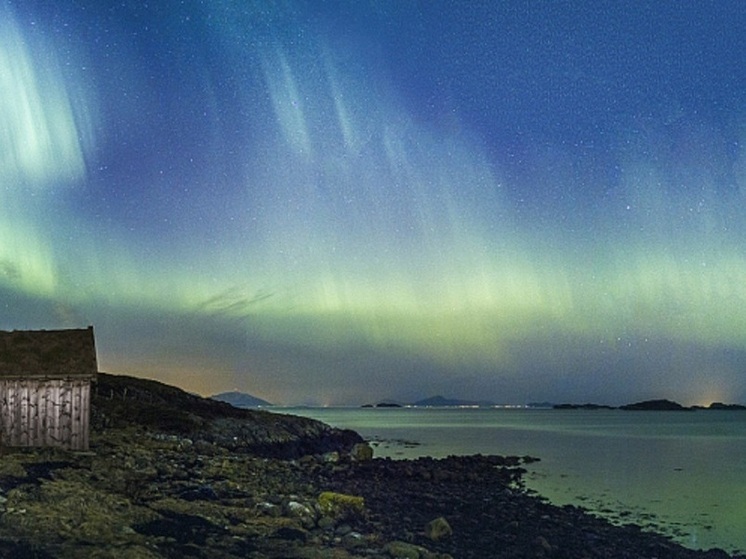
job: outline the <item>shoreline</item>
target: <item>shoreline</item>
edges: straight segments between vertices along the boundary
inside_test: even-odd
[[[303,414],[338,426],[356,428],[365,438],[404,439],[419,442],[419,446],[405,447],[381,442],[377,455],[387,455],[397,459],[427,455],[442,457],[452,454],[495,453],[540,456],[542,461],[531,466],[525,484],[558,505],[576,504],[616,522],[633,522],[671,536],[682,545],[695,549],[722,548],[732,553],[744,553],[746,546],[738,513],[744,490],[739,484],[744,467],[728,458],[743,455],[743,423],[739,412],[713,412],[705,414],[686,414],[650,412],[650,416],[614,410],[607,412],[572,412],[545,410],[430,412],[340,412],[333,410],[320,410]],[[728,436],[704,437],[712,432]]]
[[[527,493],[558,508],[568,506],[577,508],[590,515],[598,517],[615,526],[636,525],[645,532],[664,536],[671,539],[679,545],[695,551],[708,551],[708,547],[687,545],[686,541],[691,536],[679,520],[661,517],[645,508],[634,507],[610,500],[602,495],[566,497],[555,500],[532,482],[541,477],[547,477],[546,473],[532,468],[540,466],[541,458],[522,457],[530,459],[526,462],[526,470],[522,476],[522,486]],[[377,436],[366,439],[378,455],[379,450],[383,459],[413,461],[419,458],[433,458],[422,453],[425,443],[411,439],[386,438]],[[743,556],[741,551],[737,549],[725,550],[737,558]],[[458,455],[466,457],[470,455]]]
[[[556,506],[526,490],[524,474],[531,458],[474,455],[398,460],[372,457],[371,447],[357,434],[302,417],[239,409],[191,395],[168,385],[127,377],[100,375],[92,400],[91,451],[71,452],[53,448],[4,450],[0,462],[0,558],[77,559],[82,555],[102,559],[398,559],[577,558],[745,559],[721,550],[698,551],[687,548],[662,535],[648,532],[635,525],[616,526],[575,506]]]
[[[408,459],[370,458],[363,445],[311,455],[280,459],[233,450],[199,437],[189,438],[125,428],[95,435],[90,453],[69,453],[53,449],[21,450],[4,454],[1,475],[0,557],[73,558],[83,552],[101,557],[164,558],[189,557],[207,558],[300,559],[464,559],[542,557],[727,559],[744,557],[719,550],[700,551],[686,548],[663,535],[646,531],[636,525],[616,526],[575,506],[556,506],[525,489],[524,476],[531,457],[471,456]]]

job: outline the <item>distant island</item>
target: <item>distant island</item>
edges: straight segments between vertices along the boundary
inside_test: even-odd
[[[525,406],[525,407],[535,409],[547,409],[552,408],[556,405],[551,402],[547,401],[542,401],[544,402],[528,402]]]
[[[612,406],[588,403],[582,404],[573,404],[567,403],[554,405],[552,409],[563,410],[599,410],[604,409],[608,410],[617,409],[627,411],[685,411],[708,410],[746,410],[746,406],[734,404],[725,404],[718,402],[714,402],[707,407],[701,406],[695,406],[687,407],[673,401],[665,399],[653,399],[616,407]]]
[[[692,411],[692,408],[688,408],[676,402],[664,399],[658,399],[656,400],[651,400],[634,403],[621,406],[619,409],[627,411]]]
[[[496,406],[495,402],[491,402],[487,400],[461,400],[457,398],[448,398],[438,395],[411,403],[403,404],[389,400],[384,400],[375,404],[364,404],[360,407],[367,408],[462,408],[478,408],[482,407],[489,408]]]
[[[496,403],[489,401],[481,401],[465,400],[453,398],[447,398],[441,395],[437,395],[410,403],[404,404],[389,401],[384,401],[374,404],[364,404],[362,408],[390,408],[413,407],[495,407]]]
[[[225,392],[211,396],[210,399],[228,403],[235,407],[247,409],[250,408],[265,407],[274,406],[271,403],[255,396],[235,390],[233,391]]]
[[[431,397],[412,403],[413,406],[422,407],[492,407],[496,405],[494,402],[488,401],[480,401],[464,400],[452,398],[447,398],[440,395]]]
[[[575,404],[565,403],[563,404],[557,404],[552,407],[555,409],[563,410],[568,409],[595,410],[602,409],[617,409],[611,406],[590,403],[580,404]]]
[[[685,411],[708,410],[740,411],[746,410],[746,406],[737,404],[726,404],[719,402],[714,402],[707,406],[696,405],[688,407],[667,399],[653,399],[617,406],[593,403],[565,403],[553,404],[549,402],[531,403],[519,407],[535,409],[572,410],[612,410],[635,411]],[[447,407],[463,407],[485,408],[512,407],[499,405],[494,402],[486,400],[469,400],[454,398],[448,398],[441,395],[437,395],[410,403],[402,403],[390,400],[384,400],[377,403],[368,403],[361,406],[363,408],[379,408],[430,407],[434,408]]]
[[[746,406],[737,404],[726,404],[719,402],[711,403],[709,407],[704,409],[717,410],[731,410],[742,411],[746,410]],[[694,409],[701,409],[697,406],[693,406]]]
[[[376,404],[366,404],[361,407],[365,408],[400,408],[404,407],[403,405],[398,403],[392,402],[380,402]]]

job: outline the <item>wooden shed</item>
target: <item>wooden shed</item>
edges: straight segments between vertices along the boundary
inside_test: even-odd
[[[0,446],[25,447],[53,446],[76,450],[87,450],[89,445],[89,429],[91,384],[98,371],[93,328],[81,329],[0,332]]]

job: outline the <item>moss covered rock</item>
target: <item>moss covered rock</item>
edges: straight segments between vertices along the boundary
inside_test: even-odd
[[[320,511],[323,515],[331,518],[337,521],[353,518],[362,518],[365,514],[365,506],[363,497],[327,491],[320,494],[318,498],[318,503]]]

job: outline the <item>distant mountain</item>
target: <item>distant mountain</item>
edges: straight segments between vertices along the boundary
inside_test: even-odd
[[[252,395],[233,390],[235,391],[226,392],[214,395],[210,397],[211,399],[227,403],[237,408],[250,408],[272,406],[273,404]]]
[[[471,406],[488,407],[495,406],[495,403],[490,401],[475,401],[446,398],[440,395],[438,395],[415,402],[411,405],[421,407],[450,407]]]

